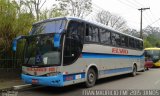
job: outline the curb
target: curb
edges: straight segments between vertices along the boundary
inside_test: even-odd
[[[5,91],[10,91],[14,89],[11,87],[10,88],[6,88],[0,89],[0,92]]]
[[[33,87],[32,84],[24,84],[26,85],[21,85],[13,86],[12,89],[15,90],[20,90],[29,88]]]

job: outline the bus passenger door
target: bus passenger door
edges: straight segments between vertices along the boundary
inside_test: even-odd
[[[63,65],[65,66],[73,64],[79,57],[82,51],[83,37],[83,28],[84,24],[79,22],[74,21],[70,21],[68,25],[68,27],[66,33],[66,37],[64,46],[64,50]]]

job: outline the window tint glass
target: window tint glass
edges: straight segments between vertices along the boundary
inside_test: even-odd
[[[85,35],[86,41],[96,42],[99,42],[99,38],[98,31],[99,31],[97,27],[89,25],[87,25],[86,28],[86,37]]]
[[[134,41],[134,39],[133,38],[129,38],[129,47],[131,48],[135,48]]]
[[[98,42],[99,41],[98,34],[98,28],[96,27],[91,27],[93,28],[92,37],[92,41],[94,42]]]
[[[69,24],[67,31],[67,37],[69,37],[73,39],[77,39],[81,41],[82,42],[83,42],[84,36],[83,37],[84,31],[84,23],[77,22],[75,21],[71,21]]]
[[[112,45],[116,46],[120,46],[121,44],[121,42],[120,35],[117,33],[112,32],[111,35],[112,33],[112,39],[111,37],[112,43]]]
[[[61,33],[63,30],[65,26],[66,22],[65,20],[53,20],[55,21],[41,23],[34,25],[33,26],[32,30],[30,34],[36,35],[37,34],[52,33]]]
[[[101,39],[101,43],[108,44],[110,44],[110,32],[106,30],[102,29],[99,30]]]
[[[45,34],[47,35],[32,36],[28,38],[26,43],[25,58],[25,64],[32,65],[55,65],[60,64],[60,59],[61,61],[60,54],[60,48],[58,48],[54,46],[55,42],[53,40],[54,35],[52,34]]]
[[[69,24],[67,31],[68,29],[67,34],[68,37],[72,37],[73,35],[78,34],[78,29],[79,23],[71,21]]]
[[[136,49],[140,49],[140,41],[139,40],[135,40],[135,47]]]
[[[143,43],[144,42],[140,41],[140,47],[139,47],[142,51],[143,47]]]
[[[125,36],[122,35],[121,38],[121,45],[125,47],[126,46],[125,43]]]
[[[126,47],[128,47],[128,37],[123,35],[121,35],[121,46]]]

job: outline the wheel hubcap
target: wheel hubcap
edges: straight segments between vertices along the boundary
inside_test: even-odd
[[[94,76],[93,73],[90,73],[89,76],[89,81],[91,84],[94,80]]]

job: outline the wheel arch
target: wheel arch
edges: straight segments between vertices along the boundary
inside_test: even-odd
[[[96,78],[97,80],[99,76],[97,75],[99,74],[97,65],[95,64],[91,64],[87,67],[86,72],[86,76],[87,74],[89,69],[93,68],[94,72],[95,70],[96,76]]]
[[[134,62],[132,68],[135,66],[137,71],[137,63]]]

